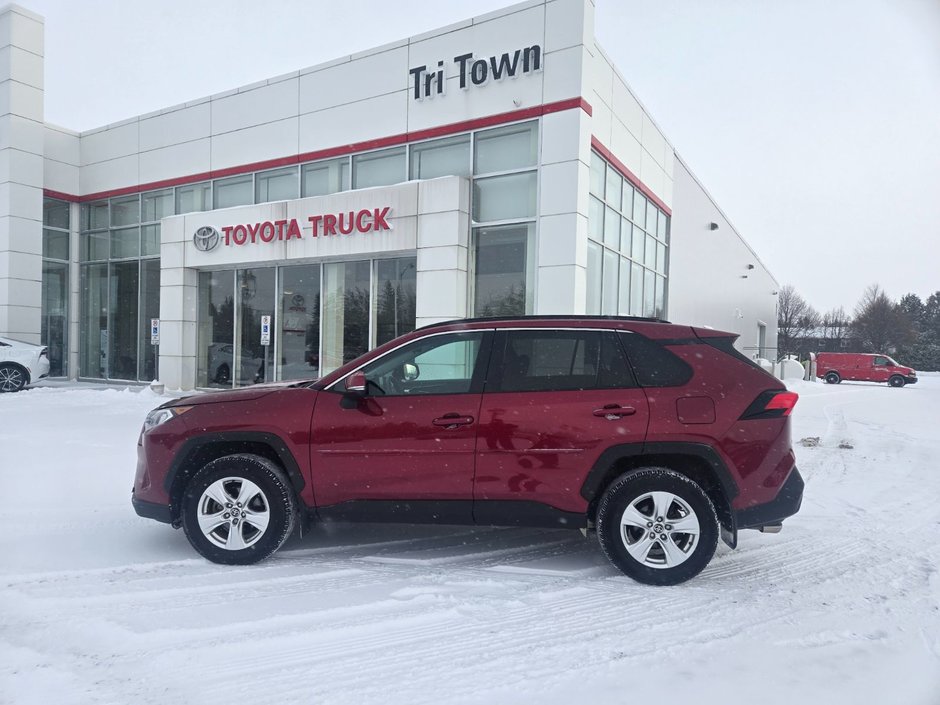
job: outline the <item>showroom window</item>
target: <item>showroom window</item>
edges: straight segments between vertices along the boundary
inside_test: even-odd
[[[42,280],[41,321],[41,342],[47,347],[50,364],[49,377],[66,377],[68,370],[68,327],[69,295],[70,227],[70,203],[56,199],[44,198],[43,205]]]
[[[667,310],[668,251],[670,218],[598,154],[591,152],[587,272],[587,314],[640,316],[664,318]]]
[[[410,148],[410,171],[412,179],[430,179],[449,175],[470,176],[471,169],[470,158],[470,150],[471,142],[469,133],[452,137],[413,144]]]
[[[253,173],[247,175],[215,180],[213,184],[213,200],[215,209],[225,208],[254,203]]]
[[[353,168],[352,172],[353,188],[357,189],[390,185],[400,183],[406,180],[406,152],[405,147],[384,150],[353,155]]]
[[[301,171],[302,181],[302,197],[326,195],[348,190],[350,186],[350,157],[311,163],[303,166]]]
[[[284,169],[280,169],[258,173],[255,178],[255,202],[259,203],[297,199],[299,194],[298,173],[297,167],[289,167]]]
[[[474,133],[473,156],[474,171],[471,204],[473,226],[472,237],[472,315],[481,317],[531,314],[533,299],[535,221],[537,210],[537,193],[538,123],[533,121]]]

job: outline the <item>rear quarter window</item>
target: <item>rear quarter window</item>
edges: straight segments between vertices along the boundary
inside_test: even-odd
[[[637,333],[621,332],[619,336],[635,375],[638,383],[641,387],[665,387],[682,386],[692,378],[693,372],[692,367],[657,342]]]

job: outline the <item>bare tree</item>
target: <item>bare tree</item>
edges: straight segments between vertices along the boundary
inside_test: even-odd
[[[778,352],[782,356],[795,352],[798,346],[798,342],[816,329],[820,323],[820,317],[817,311],[800,296],[792,285],[786,285],[780,289],[778,300]]]
[[[910,321],[897,304],[889,299],[886,294],[876,283],[867,287],[856,307],[852,328],[854,334],[858,337],[863,349],[869,352],[890,353],[910,341],[913,335]]]
[[[838,350],[842,348],[844,342],[848,337],[850,326],[850,320],[843,307],[840,306],[827,312],[822,317],[821,322],[822,334],[827,344],[827,348],[833,350]]]

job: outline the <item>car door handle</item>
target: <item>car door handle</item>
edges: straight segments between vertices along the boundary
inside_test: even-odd
[[[455,413],[451,413],[435,419],[431,422],[437,426],[441,426],[450,429],[454,429],[460,426],[470,424],[474,422],[474,417],[470,416],[465,416]]]
[[[621,406],[617,404],[609,404],[600,409],[595,409],[592,414],[597,417],[602,417],[608,420],[616,420],[622,417],[636,414],[636,408],[629,406]]]

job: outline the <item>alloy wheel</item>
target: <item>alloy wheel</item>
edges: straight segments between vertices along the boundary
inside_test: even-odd
[[[271,518],[269,501],[260,487],[249,480],[239,477],[226,477],[214,482],[206,488],[200,497],[197,510],[197,520],[201,531],[208,540],[220,548],[232,551],[242,550],[256,544],[265,533]]]
[[[646,493],[633,500],[626,508],[621,518],[621,538],[628,553],[639,563],[652,568],[663,569],[673,568],[685,562],[694,552],[699,540],[701,528],[697,515],[688,503],[679,496],[670,492],[656,491]]]

